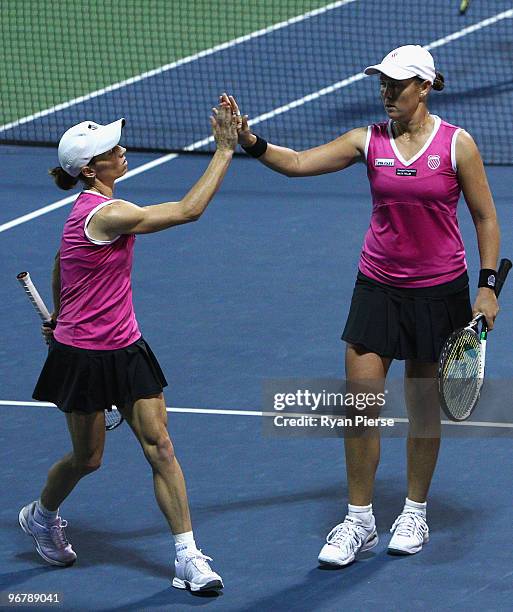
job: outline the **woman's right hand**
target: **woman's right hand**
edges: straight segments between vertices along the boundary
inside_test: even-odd
[[[54,335],[54,330],[56,326],[56,321],[57,317],[53,313],[51,321],[44,323],[41,327],[41,332],[44,340],[47,345],[50,345]]]
[[[231,109],[221,104],[216,108],[212,109],[212,115],[210,119],[213,133],[217,148],[217,150],[234,151],[237,145],[238,134],[237,133],[237,118],[232,114]]]
[[[234,97],[224,92],[220,97],[220,105],[230,109],[233,115],[237,120],[238,143],[242,146],[252,146],[256,141],[256,136],[251,131],[249,127],[247,115],[241,115],[238,105]]]

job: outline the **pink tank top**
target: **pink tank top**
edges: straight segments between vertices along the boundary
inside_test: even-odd
[[[113,200],[92,191],[84,191],[78,197],[64,226],[60,250],[61,290],[61,305],[54,336],[58,342],[84,349],[109,350],[123,348],[137,341],[141,336],[135,316],[132,302],[131,273],[135,235],[122,235],[110,242],[93,240],[88,234],[87,225],[94,214]]]
[[[426,287],[445,283],[455,279],[467,270],[464,247],[457,220],[456,211],[461,189],[457,177],[455,146],[459,128],[443,121],[434,115],[435,125],[432,134],[420,152],[408,161],[404,160],[393,139],[390,121],[369,126],[366,147],[367,170],[372,194],[373,207],[370,226],[366,234],[359,264],[360,272],[382,283],[400,287]]]

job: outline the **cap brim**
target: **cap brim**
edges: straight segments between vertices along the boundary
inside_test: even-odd
[[[412,71],[404,69],[392,64],[379,64],[377,65],[369,66],[363,71],[367,75],[371,75],[378,74],[382,73],[391,78],[397,80],[403,80],[411,78],[417,75]]]
[[[125,119],[121,117],[121,119],[101,127],[96,132],[96,147],[93,156],[99,155],[108,151],[117,145],[121,138],[121,133],[122,129],[125,124]]]

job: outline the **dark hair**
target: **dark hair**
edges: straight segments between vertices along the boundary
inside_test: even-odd
[[[78,183],[79,177],[73,177],[69,174],[62,168],[62,167],[58,166],[54,168],[49,170],[49,174],[53,177],[55,182],[60,189],[65,190],[70,190]]]
[[[432,85],[432,88],[436,91],[440,91],[444,89],[445,85],[445,80],[443,74],[437,71],[436,71],[435,75],[435,79]]]
[[[445,80],[443,74],[437,71],[435,73],[435,78],[433,83],[432,84],[432,89],[436,91],[440,91],[444,89],[445,85]],[[416,79],[419,85],[420,85],[425,82],[426,79],[423,78],[417,75]]]
[[[87,187],[91,187],[94,181],[87,178],[81,173],[76,177],[69,175],[62,167],[58,166],[54,168],[49,170],[49,174],[53,177],[56,184],[60,189],[65,190],[69,190],[76,186],[79,180]]]

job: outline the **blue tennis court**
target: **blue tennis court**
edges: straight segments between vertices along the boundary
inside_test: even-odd
[[[50,302],[50,272],[70,203],[21,219],[67,195],[55,188],[46,171],[57,163],[53,148],[3,145],[0,149],[5,188],[0,191],[1,298],[7,308],[0,351],[2,371],[0,401],[3,460],[0,556],[1,609],[8,609],[7,593],[59,593],[63,610],[253,610],[510,610],[513,593],[511,559],[512,419],[487,427],[469,427],[458,436],[447,426],[427,508],[432,540],[420,554],[407,558],[387,556],[388,531],[405,498],[405,441],[402,436],[384,438],[373,504],[381,543],[351,566],[337,571],[317,568],[317,555],[327,533],[346,513],[347,491],[342,440],[306,437],[286,439],[264,435],[261,415],[263,382],[281,378],[342,378],[343,344],[339,338],[349,306],[360,248],[370,215],[370,195],[364,166],[357,166],[332,175],[294,180],[277,175],[248,157],[236,157],[219,194],[199,222],[137,239],[133,284],[137,318],[170,383],[165,392],[171,436],[186,477],[196,539],[226,583],[222,595],[198,596],[172,588],[174,545],[154,498],[151,474],[137,443],[126,424],[108,435],[103,467],[80,483],[61,509],[79,561],[69,569],[52,568],[42,561],[17,523],[19,509],[38,495],[50,465],[69,448],[65,421],[58,409],[30,400],[45,354],[38,321],[14,277],[28,269],[46,301]],[[264,137],[268,130],[292,144],[305,114],[315,108],[341,131],[382,117],[372,107],[345,108],[344,94],[359,87],[370,100],[377,97],[377,83],[365,78],[287,110],[272,111],[354,73],[380,58],[348,55],[343,74],[332,74],[328,83],[310,69],[295,91],[280,87],[285,76],[298,69],[298,59],[287,55],[285,64],[250,62],[256,73],[246,75],[249,83],[261,71],[274,76],[271,99],[252,99],[243,111],[262,118],[258,130]],[[162,163],[162,154],[134,152],[127,152],[130,169],[142,168],[117,186],[117,196],[142,205],[180,199],[208,165],[207,156],[180,154]],[[501,296],[501,312],[489,342],[488,377],[512,381],[513,293],[508,285]],[[503,256],[512,256],[513,223],[510,211],[512,165],[488,166],[487,172],[501,223]],[[220,90],[248,91],[247,83],[213,76],[189,108],[197,118],[198,133],[184,134],[184,147],[208,138],[208,114]],[[506,76],[503,83],[468,95],[463,104],[472,124],[478,125],[482,106],[511,107],[509,82]],[[479,262],[473,223],[462,201],[458,216],[466,246],[471,288],[476,287]],[[475,31],[488,42],[487,53],[512,43],[510,16]],[[473,50],[473,31],[432,50],[446,65]],[[114,103],[127,118],[127,139],[145,109],[132,109],[137,95],[127,86]],[[458,105],[458,70],[453,71],[453,86],[433,101],[433,111],[449,119]],[[101,95],[89,106],[80,104],[62,111],[63,125],[90,112],[100,121],[118,118],[101,112]],[[220,66],[254,56],[260,37],[221,52]],[[172,89],[192,79],[199,60],[160,75]],[[476,20],[469,11],[461,28],[511,9],[511,2],[492,1]],[[408,23],[398,22],[383,44],[390,48],[408,36]],[[353,18],[371,18],[358,0],[335,10],[353,11]],[[329,31],[324,12],[316,21],[300,22],[296,27]],[[422,45],[450,35],[427,24]],[[493,158],[493,146],[485,129],[476,136]],[[486,404],[479,404],[475,418],[486,420]],[[390,377],[400,379],[403,365],[395,363]],[[286,37],[287,27],[269,35]]]

